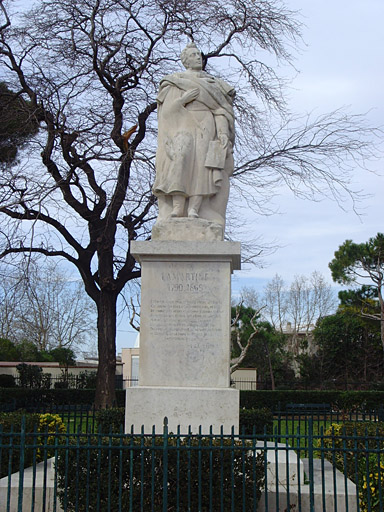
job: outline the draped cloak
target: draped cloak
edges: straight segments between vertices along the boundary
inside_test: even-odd
[[[234,92],[232,87],[222,80],[212,77],[203,71],[198,74],[183,72],[164,77],[160,84],[159,94],[157,98],[158,106],[158,147],[156,157],[156,178],[153,188],[154,195],[168,195],[179,194],[187,197],[195,195],[211,196],[217,193],[221,182],[223,170],[206,167],[205,163],[210,142],[218,139],[216,120],[219,116],[223,116],[219,124],[223,125],[223,117],[227,129],[224,133],[228,136],[229,140],[225,168],[225,172],[232,175],[233,169],[228,169],[228,163],[233,162],[231,153],[234,140],[234,119],[232,101]],[[199,95],[195,100],[183,106],[180,98],[185,92],[199,88]]]

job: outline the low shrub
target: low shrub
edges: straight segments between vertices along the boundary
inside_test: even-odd
[[[44,414],[38,414],[39,419],[38,430],[43,435],[38,438],[38,443],[44,445],[55,445],[55,438],[54,434],[59,433],[66,433],[66,427],[61,417],[57,414],[46,413]],[[38,448],[38,461],[54,456],[54,450],[46,450],[46,457],[44,454],[44,449]]]
[[[239,430],[240,434],[252,435],[253,433],[258,434],[264,434],[264,432],[271,434],[273,433],[273,415],[271,410],[267,408],[259,408],[257,409],[240,409],[240,421]]]
[[[16,385],[16,381],[14,375],[0,374],[0,387],[7,388],[14,388]]]
[[[360,508],[363,512],[367,511],[378,512],[380,508],[380,485],[382,494],[384,496],[384,422],[346,422],[341,424],[332,424],[325,432],[321,446],[325,458],[333,464],[358,486],[360,501]]]
[[[41,389],[0,388],[0,404],[8,404],[15,401],[17,408],[22,408],[28,410],[28,408],[33,407],[56,405],[68,405],[66,404],[77,405],[84,404],[88,405],[94,403],[95,390],[91,389]],[[116,390],[116,407],[125,407],[125,390]]]
[[[54,455],[54,451],[42,447],[55,444],[55,433],[62,433],[66,432],[66,428],[60,416],[48,413],[49,414],[26,413],[26,411],[21,410],[16,412],[6,413],[0,413],[0,429],[1,461],[0,471],[1,477],[20,470],[20,448],[22,423],[24,417],[25,432],[24,467],[28,467]]]
[[[384,404],[384,391],[315,391],[293,390],[282,390],[270,391],[258,390],[256,391],[240,391],[240,405],[246,409],[261,408],[265,407],[275,411],[281,410],[283,413],[287,404],[294,403],[306,404],[311,403],[319,404],[324,403],[330,404],[332,408],[341,411],[350,411],[377,410],[380,404]]]
[[[32,433],[38,431],[39,414],[26,414],[24,410],[10,413],[0,413],[0,443],[3,447],[1,450],[0,476],[2,477],[20,470],[20,434],[22,426],[23,417],[25,417],[25,433]],[[27,446],[24,451],[24,467],[32,466],[34,457],[34,448]],[[26,445],[32,445],[36,444],[36,435],[26,435]]]
[[[105,409],[97,411],[96,416],[97,425],[101,432],[106,433],[112,432],[113,433],[117,433],[124,432],[125,414],[125,408],[121,407],[119,408],[115,408]]]
[[[360,509],[361,512],[382,512],[382,506],[380,506],[380,494],[382,499],[384,492],[384,454],[370,454],[366,460],[361,462],[365,468],[360,468],[360,473],[363,473],[362,482],[361,480],[359,493]]]
[[[120,510],[119,503],[121,499],[121,510],[161,510],[163,505],[164,453],[163,449],[164,441],[162,437],[123,436],[119,437],[86,436],[70,442],[73,448],[67,446],[59,452],[57,464],[59,495],[63,508],[68,511],[87,512],[94,509],[103,512],[111,510]],[[218,438],[182,438],[170,435],[168,439],[167,459],[168,505],[167,510],[178,510],[182,512],[189,510],[199,510],[203,512],[210,510],[228,510],[239,511],[256,509],[256,503],[259,499],[264,481],[264,466],[263,455],[253,450],[250,443]]]

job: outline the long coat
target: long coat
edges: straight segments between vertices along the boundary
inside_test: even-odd
[[[156,178],[153,188],[155,196],[179,194],[188,197],[195,195],[212,196],[218,192],[222,178],[221,169],[208,167],[206,161],[210,143],[218,139],[218,128],[229,137],[226,160],[233,162],[231,152],[234,139],[234,120],[232,102],[234,92],[232,87],[221,80],[213,77],[204,72],[193,74],[188,71],[167,76],[161,81],[158,97],[158,147],[156,157]],[[181,98],[184,93],[196,88],[200,91],[195,100],[183,106]]]

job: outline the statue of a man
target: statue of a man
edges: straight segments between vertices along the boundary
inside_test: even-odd
[[[162,79],[157,100],[158,104],[158,148],[156,158],[156,179],[152,190],[159,200],[159,220],[164,220],[174,217],[202,218],[224,226],[225,222],[225,214],[229,192],[229,178],[233,170],[234,117],[232,104],[235,92],[229,84],[202,71],[202,55],[194,43],[189,43],[182,53],[180,58],[187,71],[166,76]]]

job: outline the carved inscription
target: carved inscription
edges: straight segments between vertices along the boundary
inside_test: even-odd
[[[161,272],[161,278],[162,282],[167,284],[168,291],[173,292],[202,292],[206,291],[206,285],[209,278],[209,272],[181,272],[173,271],[171,272]]]
[[[215,284],[215,276],[208,272],[184,272],[173,271],[161,273],[161,281],[160,288],[164,288],[164,298],[151,298],[150,305],[150,332],[151,336],[161,337],[166,336],[167,341],[185,343],[197,352],[201,351],[210,352],[214,350],[215,343],[223,334],[222,324],[221,320],[223,311],[222,298],[216,296],[214,292]]]

